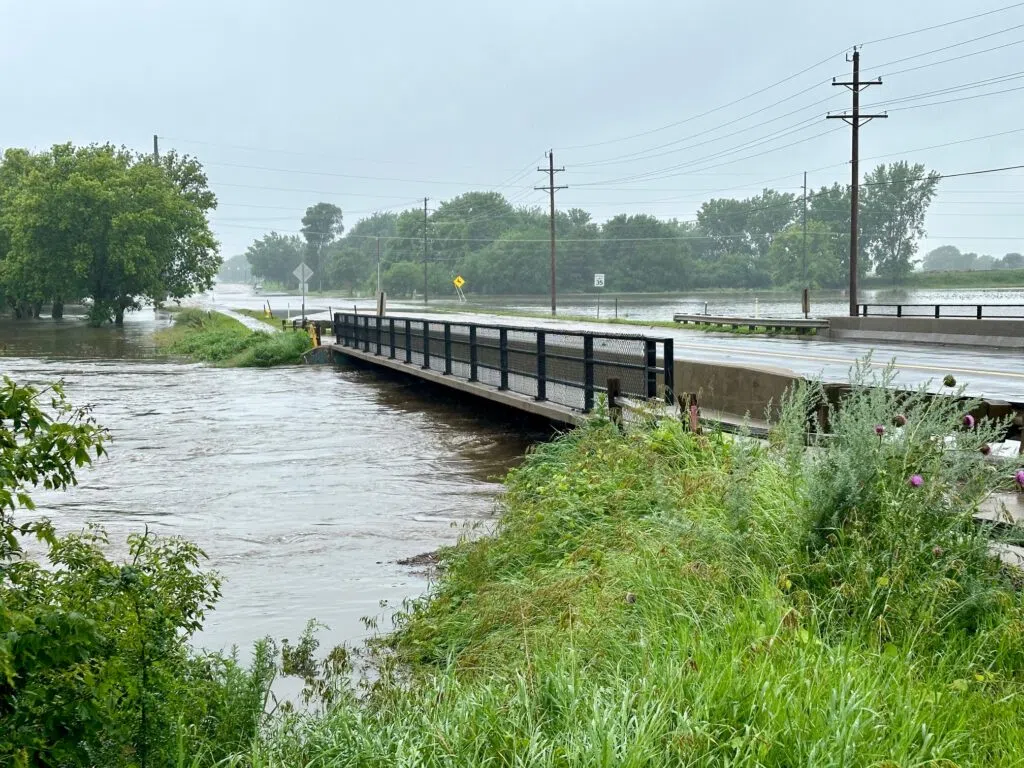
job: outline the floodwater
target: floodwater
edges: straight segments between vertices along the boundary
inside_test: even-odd
[[[723,316],[794,318],[803,317],[800,291],[740,292],[707,291],[667,295],[607,294],[560,294],[557,299],[558,314],[608,319],[618,313],[618,318],[654,321],[670,321],[675,313],[705,313]],[[859,299],[860,304],[923,304],[1010,305],[999,314],[1024,317],[1024,287],[1006,288],[934,289],[861,289]],[[466,301],[461,303],[454,294],[432,296],[428,307],[454,307],[474,309],[484,312],[498,310],[546,313],[550,312],[550,296],[474,296],[467,286]],[[259,310],[268,301],[273,310],[290,312],[294,316],[301,312],[302,300],[300,296],[281,294],[254,294],[249,286],[222,283],[212,294],[204,295],[200,301]],[[817,290],[810,293],[811,317],[846,316],[849,312],[849,303],[843,291]],[[376,305],[373,298],[329,297],[306,297],[306,310],[350,309],[355,305],[362,310]],[[390,299],[388,305],[393,308],[424,309],[422,301]]]
[[[67,532],[95,522],[107,528],[115,547],[122,547],[126,534],[146,528],[160,535],[180,535],[199,543],[224,579],[223,596],[198,641],[206,647],[246,646],[263,635],[294,638],[313,616],[330,627],[323,642],[357,642],[368,634],[360,617],[377,616],[386,630],[390,609],[428,589],[426,574],[395,562],[455,541],[465,525],[493,521],[499,479],[540,436],[488,418],[471,405],[419,394],[412,383],[384,380],[369,371],[320,367],[220,369],[158,358],[152,332],[171,323],[169,316],[148,311],[128,316],[124,328],[89,329],[78,320],[0,321],[0,371],[23,383],[45,384],[62,378],[74,404],[93,404],[95,417],[113,433],[109,457],[79,474],[81,485],[65,493],[35,492],[39,510]]]
[[[715,292],[692,292],[669,297],[661,296],[642,297],[606,295],[565,295],[558,298],[558,311],[565,315],[610,318],[617,312],[620,319],[670,321],[675,313],[709,314],[723,316],[792,318],[803,317],[800,292],[766,292],[746,291],[737,293]],[[1005,313],[1024,317],[1024,288],[988,289],[949,289],[861,290],[859,304],[952,304],[1017,305]],[[544,297],[470,298],[467,304],[482,309],[501,309],[535,312],[549,312],[551,299]],[[849,312],[849,302],[842,291],[823,290],[811,292],[811,317],[846,316]]]

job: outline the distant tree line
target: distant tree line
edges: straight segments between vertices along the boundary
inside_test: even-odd
[[[808,195],[805,241],[802,196],[770,189],[747,199],[715,198],[702,204],[695,221],[664,220],[645,214],[620,214],[598,225],[587,211],[577,208],[556,212],[557,280],[560,291],[590,290],[595,272],[605,273],[607,289],[619,291],[675,291],[711,287],[842,287],[848,280],[850,203],[848,186],[833,184]],[[467,193],[442,203],[425,220],[422,209],[376,213],[344,231],[342,210],[324,202],[310,208],[302,220],[301,236],[272,232],[255,241],[245,253],[253,277],[291,287],[299,285],[291,273],[303,259],[317,274],[310,287],[354,292],[375,290],[379,257],[381,287],[392,295],[407,296],[423,290],[425,256],[430,293],[450,295],[455,274],[464,276],[468,290],[481,294],[541,294],[549,289],[549,217],[542,207],[515,207],[501,193],[480,191]],[[880,165],[866,175],[861,192],[861,270],[899,282],[913,270],[926,214],[941,177],[922,166],[901,162]]]
[[[1020,269],[1024,269],[1024,255],[1014,252],[1008,253],[1000,258],[986,254],[980,255],[973,252],[961,252],[956,246],[945,245],[934,249],[924,256],[922,263],[922,271],[978,271]]]
[[[0,160],[0,307],[20,317],[38,316],[46,306],[55,318],[63,315],[64,304],[88,302],[90,322],[97,325],[110,321],[122,322],[125,311],[184,297],[210,287],[220,265],[218,246],[208,224],[207,213],[217,206],[200,163],[170,151],[157,160],[108,145],[77,147],[65,143],[36,154],[24,149],[8,149]]]

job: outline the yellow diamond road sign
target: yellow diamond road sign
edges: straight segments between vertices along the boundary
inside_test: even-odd
[[[465,281],[461,275],[459,275],[454,278],[453,283],[457,289],[461,289],[465,282]]]

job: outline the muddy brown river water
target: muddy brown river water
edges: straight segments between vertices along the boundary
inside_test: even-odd
[[[455,541],[462,526],[492,521],[501,477],[541,435],[491,418],[472,406],[419,393],[414,383],[382,380],[369,371],[330,368],[220,369],[164,359],[155,354],[153,332],[170,324],[169,316],[148,311],[129,316],[124,328],[89,329],[80,322],[0,320],[0,372],[22,383],[44,384],[63,378],[74,404],[93,404],[96,418],[113,432],[109,457],[81,473],[79,486],[66,493],[36,492],[39,510],[67,531],[95,522],[104,526],[115,544],[146,526],[158,534],[184,536],[199,543],[224,579],[223,596],[197,642],[207,647],[246,646],[263,635],[294,638],[311,616],[331,627],[323,642],[357,642],[367,634],[360,617],[375,615],[386,629],[390,608],[428,589],[426,574],[396,562]]]

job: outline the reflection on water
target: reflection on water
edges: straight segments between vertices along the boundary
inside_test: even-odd
[[[381,380],[367,371],[309,367],[262,370],[220,369],[153,358],[152,332],[170,320],[151,311],[130,315],[123,329],[88,329],[80,321],[0,321],[0,370],[19,381],[40,384],[63,378],[73,402],[94,404],[96,417],[114,434],[109,457],[81,475],[82,485],[66,493],[36,493],[40,510],[66,531],[91,523],[104,524],[115,543],[146,525],[159,534],[180,534],[200,543],[225,579],[224,595],[201,640],[210,647],[243,644],[264,635],[295,637],[308,617],[316,617],[333,628],[326,641],[353,640],[365,634],[359,617],[380,613],[379,600],[398,603],[425,590],[425,578],[394,562],[454,541],[462,524],[492,519],[499,478],[538,436],[487,418],[471,405],[423,397],[408,382]]]

